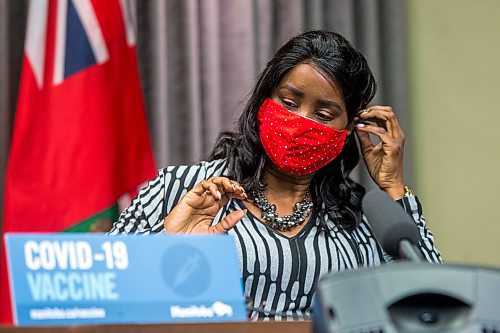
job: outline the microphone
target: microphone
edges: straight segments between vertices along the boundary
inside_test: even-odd
[[[376,238],[384,250],[390,255],[395,258],[400,258],[409,259],[410,261],[419,262],[423,261],[423,257],[417,246],[420,239],[420,236],[418,228],[413,220],[403,208],[388,195],[384,192],[379,190],[375,190],[367,193],[362,200],[362,207]]]

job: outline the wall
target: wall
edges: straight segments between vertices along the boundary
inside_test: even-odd
[[[500,207],[500,107],[498,103],[500,96],[500,1],[494,0],[471,1],[467,0],[408,0],[410,84],[410,103],[412,111],[412,139],[414,146],[415,186],[423,203],[425,214],[434,233],[439,248],[448,262],[490,264],[500,267],[500,217],[497,211]]]

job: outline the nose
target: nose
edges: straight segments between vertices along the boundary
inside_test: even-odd
[[[305,106],[300,106],[298,109],[296,114],[303,117],[307,118],[312,119],[314,113],[309,107]]]

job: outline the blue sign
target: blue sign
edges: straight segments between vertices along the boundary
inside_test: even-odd
[[[199,235],[111,236],[88,234],[6,234],[9,275],[16,325],[54,325],[116,323],[138,323],[224,321],[245,321],[246,315],[241,277],[234,241],[229,235],[205,236]]]

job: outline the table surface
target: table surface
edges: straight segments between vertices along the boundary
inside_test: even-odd
[[[108,333],[157,333],[161,332],[178,333],[262,333],[312,333],[312,323],[308,321],[272,322],[261,322],[238,322],[210,323],[156,324],[140,324],[106,325],[85,325],[63,326],[38,326],[34,327],[26,326],[21,327],[0,325],[0,332],[5,332],[18,333],[22,332],[73,333],[93,332]]]

